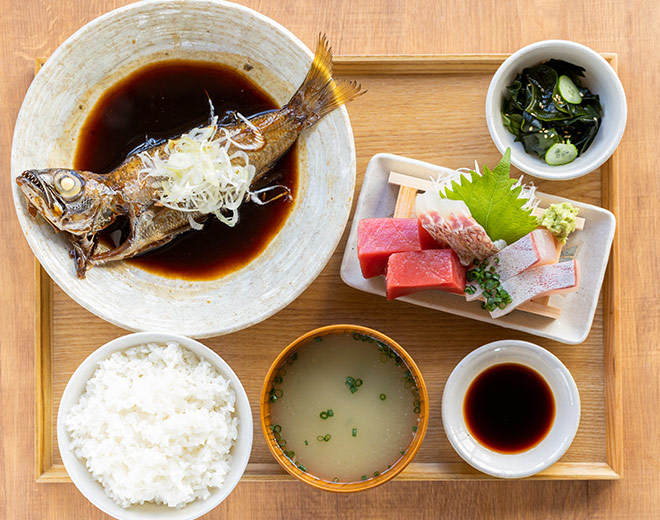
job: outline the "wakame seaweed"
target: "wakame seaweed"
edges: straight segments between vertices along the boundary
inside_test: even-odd
[[[598,96],[582,86],[581,79],[584,75],[584,68],[561,60],[552,59],[533,67],[524,69],[507,88],[506,96],[502,108],[502,117],[505,128],[515,136],[515,141],[521,142],[527,153],[534,154],[543,159],[548,149],[556,143],[572,143],[577,149],[579,155],[585,152],[593,141],[601,123],[602,109]],[[568,76],[578,89],[581,99],[577,104],[567,102],[559,93],[559,80],[560,76]]]

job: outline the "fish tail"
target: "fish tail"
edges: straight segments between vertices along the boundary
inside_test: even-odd
[[[364,93],[358,82],[340,79],[336,81],[333,77],[332,51],[326,35],[320,35],[315,54],[312,64],[301,86],[291,99],[287,106],[292,109],[301,120],[303,127],[311,126],[324,116],[345,103]]]

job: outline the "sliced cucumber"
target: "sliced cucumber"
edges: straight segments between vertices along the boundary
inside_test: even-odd
[[[545,160],[548,165],[554,166],[567,164],[573,161],[578,156],[578,151],[574,144],[568,143],[555,143],[547,151],[545,155]]]
[[[558,89],[559,93],[564,100],[568,103],[573,104],[580,104],[582,100],[582,97],[578,88],[572,80],[566,75],[561,75],[558,80]]]

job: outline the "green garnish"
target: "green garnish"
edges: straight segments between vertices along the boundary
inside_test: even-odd
[[[357,428],[353,428],[352,431],[352,436],[355,437],[357,436]]]
[[[323,411],[319,413],[320,417],[320,418],[324,420],[328,418],[329,416],[327,412],[325,411]]]
[[[351,393],[355,393],[358,389],[363,383],[364,382],[360,379],[356,379],[350,376],[346,376],[345,384],[349,389]]]
[[[579,210],[566,201],[562,203],[552,204],[545,210],[543,215],[539,220],[539,225],[547,228],[555,237],[559,241],[564,245],[569,234],[575,230],[576,226],[575,218],[578,214]]]
[[[362,475],[361,479],[363,480],[367,480],[368,476],[367,478],[367,475]]]
[[[510,244],[516,241],[535,229],[537,225],[537,219],[531,215],[532,209],[522,208],[529,200],[524,198],[519,198],[522,191],[522,185],[514,186],[518,181],[509,177],[511,149],[507,149],[499,164],[491,171],[487,166],[483,166],[482,176],[471,171],[471,181],[462,175],[459,183],[453,180],[451,186],[445,189],[444,198],[455,200],[462,200],[467,206],[473,218],[481,225],[492,240],[503,240]]]
[[[335,477],[333,480],[333,482],[339,482],[339,478]]]
[[[324,437],[324,441],[327,442],[331,439],[331,435],[330,434],[326,434]]]
[[[271,425],[271,430],[277,433],[280,433],[281,431],[281,426],[278,424],[274,425]]]
[[[322,337],[316,337],[314,340],[315,343],[319,343],[322,342]]]
[[[269,395],[269,399],[271,402],[275,402],[283,396],[283,390],[279,389],[272,388]]]
[[[324,441],[324,436],[320,435],[317,436],[317,441],[321,442]]]
[[[376,470],[373,474],[374,477],[378,477],[380,473],[377,471]]]
[[[334,416],[334,413],[332,409],[328,409],[327,412],[328,416],[330,417]]]
[[[304,440],[304,444],[307,445],[308,445],[308,441],[306,440]]]
[[[380,400],[384,401],[385,399],[386,401],[386,394],[382,393],[379,396]]]
[[[474,262],[475,267],[466,272],[466,281],[472,284],[473,289],[475,284],[481,287],[484,300],[481,307],[491,312],[498,308],[503,309],[507,304],[511,303],[512,299],[508,292],[501,287],[500,277],[492,266],[489,269],[487,260],[480,262],[476,259]],[[471,294],[475,293],[476,289]]]
[[[583,68],[561,60],[552,59],[544,63],[523,70],[507,88],[507,97],[502,106],[502,118],[505,128],[514,135],[516,142],[521,142],[526,152],[544,159],[549,148],[556,144],[564,144],[570,140],[575,146],[579,155],[585,152],[592,143],[601,124],[602,108],[598,96],[581,86],[581,79],[584,75]],[[554,164],[546,159],[547,164]]]
[[[307,472],[307,470],[305,466],[301,464],[298,464],[297,467],[304,472]]]
[[[412,426],[412,430],[413,432],[417,432],[418,428],[416,425],[414,426]]]

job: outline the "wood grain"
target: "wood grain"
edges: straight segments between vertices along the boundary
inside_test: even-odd
[[[411,108],[420,114],[415,121],[442,142],[451,138],[466,142],[485,143],[480,99],[482,87],[488,83],[490,75],[482,72],[477,59],[477,67],[472,67],[472,57],[463,58],[461,74],[446,72],[444,56],[427,56],[417,61],[427,64],[422,74],[387,73],[388,67],[396,66],[396,60],[381,58],[377,67],[367,59],[369,73],[358,71],[359,57],[352,57],[353,72],[346,77],[358,76],[370,93],[370,104],[378,105],[391,97],[391,90],[400,89],[414,79],[419,95],[419,107],[411,101]],[[37,442],[44,450],[37,481],[50,483],[69,481],[62,467],[55,434],[59,400],[71,374],[85,357],[96,348],[121,333],[120,329],[104,323],[74,302],[57,287],[52,287],[52,293],[42,290],[43,318],[51,328],[45,337],[52,338],[51,343],[42,343],[43,358],[53,359],[51,365],[38,364],[36,368],[43,370],[43,384],[50,409],[38,405],[39,413],[51,422],[47,430],[36,429]],[[442,429],[440,403],[446,379],[455,365],[473,348],[491,341],[493,325],[469,321],[473,339],[467,342],[461,329],[455,327],[456,317],[430,311],[436,326],[442,323],[444,356],[436,356],[438,330],[420,326],[410,340],[415,342],[411,353],[422,368],[431,396],[430,433],[413,464],[399,476],[404,480],[488,479],[461,461],[448,442]],[[606,388],[610,381],[603,378],[604,357],[604,338],[600,324],[579,349],[533,339],[551,349],[567,364],[576,379],[581,396],[582,420],[577,439],[558,464],[530,479],[619,478],[608,465],[604,408]],[[290,324],[278,325],[286,310],[265,322],[239,333],[203,341],[228,361],[241,379],[252,403],[260,402],[258,391],[270,363],[295,336],[275,342],[271,330],[286,331]],[[245,480],[284,480],[288,478],[268,452],[259,426],[258,409],[254,404],[255,441]],[[379,309],[378,327],[393,326],[397,334],[404,334],[405,326],[389,323],[394,312],[400,317],[400,302],[387,302],[377,297],[378,302],[367,310],[373,313]],[[383,130],[360,111],[353,117],[357,149],[368,149],[367,137],[377,130]],[[444,116],[448,122],[442,125],[435,110],[422,112],[423,106],[440,104],[444,95],[451,95],[458,110]],[[528,301],[524,306],[527,311],[554,317],[561,309]],[[404,192],[398,216],[410,214],[415,192],[392,186]],[[331,283],[327,290],[332,293],[345,287],[335,272],[325,269]],[[244,344],[254,337],[263,337],[253,355],[246,355]],[[410,153],[425,144],[421,137],[416,141],[405,141]],[[586,176],[571,184],[573,190],[579,190],[581,184],[594,185]],[[602,206],[602,193],[593,193],[591,202]],[[330,309],[337,310],[346,305],[329,299]],[[90,345],[89,338],[104,333],[96,346]],[[298,301],[304,306],[312,292],[311,288]],[[405,305],[411,316],[420,312],[416,306]],[[345,236],[334,257],[343,255]],[[444,157],[437,152],[432,161],[439,163]],[[597,309],[598,322],[602,324],[602,306]],[[453,55],[449,60],[453,68],[459,64]],[[366,314],[367,309],[359,306],[356,315]],[[263,336],[254,335],[259,328],[265,332]],[[394,114],[400,119],[406,120],[406,114]],[[617,171],[610,169],[607,174],[616,176]],[[311,310],[316,304],[311,303],[305,307]],[[303,322],[305,317],[302,313],[297,320]],[[483,157],[484,148],[475,156]],[[357,183],[363,183],[361,171]],[[38,273],[39,281],[44,279],[43,273]],[[503,56],[492,59],[503,62]],[[500,158],[496,154],[493,164]],[[500,332],[506,337],[512,334]]]
[[[617,309],[603,301],[607,313],[618,313],[623,349],[610,370],[622,380],[621,391],[607,398],[622,404],[620,416],[608,417],[606,424],[622,425],[624,450],[613,458],[625,457],[624,478],[616,482],[393,482],[367,493],[344,498],[308,489],[295,482],[243,483],[209,518],[292,518],[341,519],[397,518],[414,513],[417,518],[488,519],[655,519],[660,517],[660,453],[658,449],[660,426],[660,386],[656,375],[660,372],[660,308],[654,304],[660,297],[660,288],[652,282],[657,278],[660,228],[656,202],[660,197],[660,184],[656,180],[658,137],[660,131],[655,88],[660,83],[659,52],[660,3],[637,0],[556,0],[551,7],[539,0],[445,0],[367,0],[358,3],[349,1],[241,0],[245,3],[284,25],[311,47],[319,31],[326,32],[336,51],[343,54],[375,54],[510,53],[524,45],[546,38],[574,39],[603,52],[618,53],[619,73],[628,97],[628,126],[618,152],[620,161],[618,228],[621,254],[619,270],[625,277]],[[71,484],[42,485],[34,483],[34,296],[32,255],[15,218],[8,182],[0,193],[0,306],[0,468],[0,518],[19,519],[109,518],[90,505]],[[13,124],[32,75],[32,58],[48,55],[81,25],[110,9],[129,3],[125,0],[74,0],[66,3],[0,0],[0,53],[4,80],[0,81],[0,143],[4,171],[8,173]],[[348,288],[334,288],[340,259],[336,256],[301,301],[294,302],[271,327],[253,330],[255,337],[272,334],[272,341],[281,342],[314,326],[351,318],[383,329],[403,342],[415,339],[414,327],[430,327],[439,337],[447,328],[435,324],[436,313],[412,313],[404,303],[397,307],[396,317],[385,318],[376,297],[357,295]],[[401,148],[398,136],[409,131],[417,114],[409,109],[410,124],[395,133],[367,136],[358,147],[358,172],[363,172],[371,152],[411,152]],[[412,152],[417,157],[432,161],[436,152],[472,160],[472,144],[437,140],[429,135],[427,146]],[[369,107],[368,118],[388,121],[394,105],[408,106],[415,84],[395,93],[383,107]],[[581,201],[600,192],[599,173],[587,176],[594,181],[573,197]],[[474,340],[467,320],[455,324],[468,342]],[[90,345],[100,345],[104,334],[120,332],[106,329],[86,339]],[[551,183],[540,188],[551,193],[564,189],[564,183]],[[252,336],[242,336],[233,341],[248,340],[244,349],[252,348]],[[360,109],[357,104],[349,109],[352,119]],[[499,329],[492,329],[491,339],[498,339]],[[288,327],[285,335],[274,326]]]

